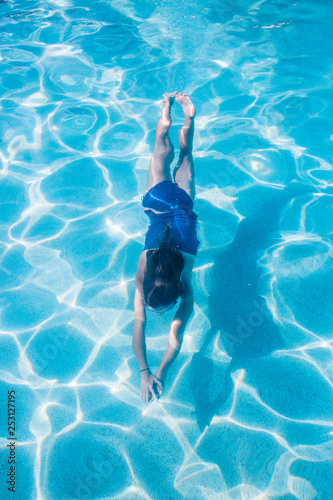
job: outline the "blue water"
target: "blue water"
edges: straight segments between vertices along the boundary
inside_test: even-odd
[[[52,0],[1,0],[0,5],[1,70],[0,77],[0,217],[1,447],[0,452],[1,498],[18,500],[127,499],[325,500],[333,498],[332,228],[333,188],[332,166],[333,140],[333,5],[327,0],[226,0],[216,1]],[[132,351],[134,280],[148,222],[141,205],[164,91],[188,92],[197,107],[194,153],[196,173],[199,250],[193,273],[195,304],[180,354],[169,371],[163,397],[146,407],[141,399],[139,367]],[[146,333],[149,365],[156,371],[167,345],[173,312],[160,316],[149,314]],[[15,390],[16,401],[16,494],[7,490],[8,456],[7,391]],[[183,119],[180,105],[174,105],[171,135],[177,153],[178,135]]]

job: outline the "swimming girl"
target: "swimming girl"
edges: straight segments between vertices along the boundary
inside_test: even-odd
[[[180,350],[186,324],[193,310],[192,270],[199,243],[196,232],[197,215],[192,211],[195,198],[195,179],[192,154],[194,127],[195,107],[187,94],[175,92],[164,94],[163,111],[157,126],[155,146],[149,168],[147,185],[142,204],[150,222],[145,241],[145,247],[139,258],[134,304],[135,312],[132,348],[139,364],[141,375],[141,397],[147,404],[157,397],[155,386],[161,396],[168,368],[177,356]],[[171,325],[168,346],[156,374],[151,373],[147,363],[145,337],[146,308],[159,315],[175,307],[180,296],[180,302]],[[178,162],[173,171],[174,183],[171,178],[170,166],[174,158],[174,151],[169,134],[171,123],[171,108],[175,99],[182,106],[185,117],[185,122],[179,137],[180,153]]]

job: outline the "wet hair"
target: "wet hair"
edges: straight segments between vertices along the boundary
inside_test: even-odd
[[[147,271],[144,276],[143,285],[144,299],[146,304],[153,308],[161,306],[166,306],[177,300],[181,293],[182,289],[180,279],[181,273],[185,264],[185,260],[181,252],[177,248],[171,234],[171,222],[163,232],[157,249],[147,251]]]

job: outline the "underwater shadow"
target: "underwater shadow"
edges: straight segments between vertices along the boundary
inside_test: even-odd
[[[237,234],[232,242],[215,256],[209,298],[208,315],[212,328],[207,332],[200,351],[193,356],[190,367],[190,376],[192,391],[195,402],[198,425],[201,431],[210,423],[216,412],[222,408],[232,392],[234,384],[231,375],[234,370],[245,367],[250,359],[266,356],[278,349],[283,349],[284,343],[278,327],[259,290],[262,280],[263,271],[256,262],[264,254],[266,249],[280,241],[279,224],[283,208],[297,195],[313,192],[312,187],[294,181],[282,190],[272,189],[265,193],[256,210],[239,223]],[[214,362],[205,353],[219,332],[221,341],[228,355],[232,358],[223,375],[218,381],[219,391],[212,401],[209,394],[214,374]]]

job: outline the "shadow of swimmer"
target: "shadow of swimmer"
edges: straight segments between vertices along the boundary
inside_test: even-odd
[[[255,330],[263,325],[265,318],[270,319],[271,317],[271,313],[265,305],[265,301],[258,298],[254,300],[252,304],[253,310],[248,314],[246,318],[237,315],[236,320],[236,327],[234,330],[225,332],[225,337],[237,343],[241,343],[243,339],[247,339],[253,334]]]
[[[267,341],[271,333],[273,333],[276,341],[282,346],[283,343],[282,338],[278,332],[276,317],[272,311],[267,307],[265,298],[259,295],[252,299],[246,307],[243,305],[238,309],[241,310],[241,314],[235,314],[236,323],[234,329],[224,329],[223,334],[224,338],[237,344],[241,344],[246,340],[253,336],[258,332],[260,334],[263,341]],[[299,280],[291,280],[288,284],[288,290],[290,294],[299,295]],[[283,305],[284,313],[286,310],[286,304]],[[281,322],[282,318],[281,316],[277,322]]]

